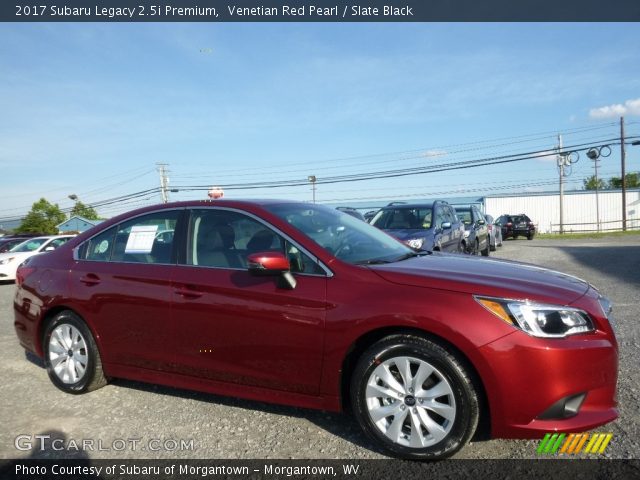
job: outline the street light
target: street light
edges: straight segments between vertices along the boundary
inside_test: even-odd
[[[78,196],[75,194],[70,194],[72,195],[68,195],[68,198],[72,200],[72,201],[76,201],[78,200]]]

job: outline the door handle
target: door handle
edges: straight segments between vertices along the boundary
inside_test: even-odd
[[[102,281],[100,279],[97,275],[90,273],[80,278],[80,282],[83,283],[88,286],[93,286],[98,284]]]
[[[199,298],[203,296],[203,292],[187,288],[177,288],[175,291],[176,294],[181,296],[185,298],[186,299],[194,299]]]

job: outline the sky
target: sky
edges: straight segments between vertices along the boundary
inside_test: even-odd
[[[33,24],[4,24],[0,32],[0,223],[25,214],[40,196],[69,209],[71,193],[88,204],[159,187],[158,163],[168,164],[172,201],[206,197],[206,191],[188,190],[193,185],[221,186],[383,171],[548,149],[549,155],[521,162],[375,180],[317,185],[316,201],[360,206],[386,199],[450,198],[471,195],[557,190],[558,175],[553,152],[560,132],[565,145],[597,143],[619,136],[619,116],[625,115],[627,136],[640,136],[640,30],[636,24],[585,23],[327,24],[182,24],[37,23]],[[297,187],[225,190],[225,198],[283,198],[311,201],[311,185]],[[161,200],[155,192],[97,208],[103,218]],[[567,188],[581,188],[583,179],[593,173],[593,164],[583,153],[567,179]],[[611,156],[601,159],[599,173],[604,179],[620,174],[620,146],[613,146]],[[640,147],[628,147],[626,171],[640,171]]]

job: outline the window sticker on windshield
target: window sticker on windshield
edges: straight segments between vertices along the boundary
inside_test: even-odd
[[[125,249],[125,253],[129,254],[146,253],[150,253],[152,249],[158,226],[159,225],[148,225],[146,226],[133,226],[129,235]]]

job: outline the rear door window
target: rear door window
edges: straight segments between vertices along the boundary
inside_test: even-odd
[[[173,262],[173,257],[175,230],[181,211],[176,210],[158,212],[141,216],[108,229],[92,238],[80,250],[80,258],[97,261],[145,263],[158,264],[168,264]]]

